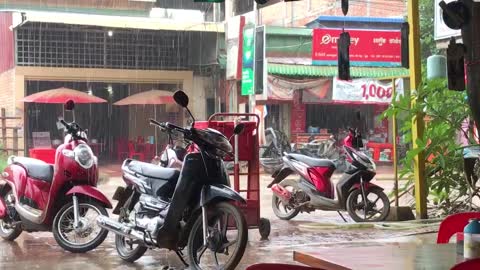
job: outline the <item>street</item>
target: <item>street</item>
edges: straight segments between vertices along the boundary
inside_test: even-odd
[[[250,229],[249,234],[249,242],[244,257],[237,269],[244,269],[249,265],[260,262],[274,262],[293,263],[292,253],[294,249],[306,246],[327,246],[335,244],[336,247],[341,246],[361,245],[373,241],[418,241],[419,236],[410,236],[430,229],[411,230],[405,231],[376,229],[372,226],[360,227],[322,227],[322,223],[335,223],[342,225],[343,221],[336,212],[317,212],[309,214],[301,214],[291,221],[282,221],[275,217],[271,209],[271,196],[269,190],[265,188],[270,178],[264,174],[262,178],[262,196],[261,205],[262,217],[269,218],[272,224],[272,230],[269,240],[261,241],[260,236],[257,229]],[[133,264],[126,263],[119,258],[115,250],[113,234],[109,234],[107,240],[95,250],[86,254],[73,254],[63,250],[56,243],[51,233],[45,232],[38,233],[24,233],[14,242],[0,241],[0,269],[46,269],[150,269],[167,269],[171,267],[175,269],[184,269],[183,265],[174,253],[163,250],[150,250],[139,260]],[[112,177],[98,187],[111,198],[118,185],[124,182],[118,177]],[[391,188],[391,181],[380,181],[380,185]],[[436,234],[427,234],[427,241],[432,242]],[[344,215],[348,218],[348,213]]]

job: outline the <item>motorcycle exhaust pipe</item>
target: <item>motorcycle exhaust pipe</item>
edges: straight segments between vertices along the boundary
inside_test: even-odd
[[[97,223],[100,227],[105,229],[116,234],[132,239],[136,240],[140,240],[144,243],[144,234],[141,232],[133,229],[121,223],[111,219],[105,216],[101,216],[97,217]]]
[[[274,194],[278,196],[282,201],[288,202],[292,197],[292,193],[283,187],[277,184],[274,184],[271,188]]]

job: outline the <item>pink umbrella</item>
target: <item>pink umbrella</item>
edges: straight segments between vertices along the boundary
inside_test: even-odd
[[[39,92],[28,96],[23,99],[24,102],[43,103],[65,103],[69,100],[73,100],[76,103],[106,103],[107,101],[101,98],[94,96],[88,94],[80,91],[62,87],[61,88],[53,89]]]
[[[162,90],[149,90],[151,91],[142,92],[129,96],[121,100],[114,103],[113,105],[152,105],[167,104],[171,104],[175,103],[173,96],[173,92],[166,91]]]

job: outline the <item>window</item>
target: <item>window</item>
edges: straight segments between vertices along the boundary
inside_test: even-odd
[[[24,66],[69,67],[94,68],[152,69],[172,69],[179,70],[188,68],[189,51],[187,46],[189,34],[184,32],[141,30],[134,29],[126,30],[113,30],[112,36],[107,35],[110,30],[100,27],[90,27],[58,24],[33,23],[20,27],[17,31],[17,65]]]

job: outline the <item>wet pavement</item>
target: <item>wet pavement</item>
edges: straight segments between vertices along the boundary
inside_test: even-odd
[[[257,229],[249,230],[249,241],[245,255],[237,269],[244,269],[249,265],[259,262],[271,262],[294,263],[292,259],[292,252],[296,249],[314,248],[320,246],[330,246],[338,248],[342,246],[361,245],[370,242],[401,241],[434,242],[436,234],[431,234],[437,228],[433,226],[404,230],[391,230],[381,229],[373,226],[357,227],[322,227],[322,223],[332,223],[345,224],[336,212],[317,212],[310,214],[301,214],[291,221],[283,221],[276,218],[271,211],[271,194],[265,187],[269,181],[269,177],[262,177],[262,197],[261,204],[262,216],[270,219],[272,226],[272,230],[269,240],[262,241]],[[38,233],[24,233],[14,242],[6,242],[0,239],[0,269],[46,269],[93,269],[167,269],[171,267],[175,269],[184,269],[183,265],[174,253],[163,250],[150,250],[139,260],[133,264],[126,263],[118,257],[114,246],[114,235],[110,234],[105,242],[95,250],[85,254],[73,254],[65,251],[57,245],[51,233],[42,232]],[[117,186],[124,183],[120,177],[112,177],[98,187],[111,197]],[[379,183],[384,186],[392,184],[383,182]]]

